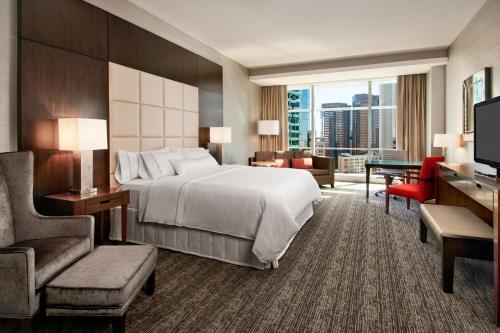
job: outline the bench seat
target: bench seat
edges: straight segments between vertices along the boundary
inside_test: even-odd
[[[51,316],[107,316],[113,318],[113,327],[115,332],[123,332],[125,328],[125,313],[138,292],[146,284],[148,294],[153,294],[157,253],[157,249],[151,245],[127,245],[125,246],[101,246],[74,264],[47,284],[46,290],[46,315]]]
[[[428,228],[432,231],[441,245],[442,263],[442,287],[444,292],[449,293],[453,293],[454,258],[459,257],[488,260],[493,260],[493,228],[465,207],[452,206],[428,204],[420,204],[421,217],[420,222],[420,240],[425,243],[427,240],[427,232]]]
[[[428,222],[428,226],[432,229],[434,234],[438,237],[462,238],[484,240],[493,240],[493,228],[465,207],[451,206],[428,204],[421,204],[421,213],[423,218]]]

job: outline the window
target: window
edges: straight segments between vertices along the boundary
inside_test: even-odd
[[[288,90],[288,120],[289,150],[297,151],[311,148],[310,141],[311,92],[309,87],[299,87]]]
[[[365,173],[364,162],[367,158],[378,159],[384,149],[396,149],[396,79],[391,79],[371,81],[363,81],[350,83],[317,85],[309,87],[290,87],[288,91],[289,138],[289,150],[301,150],[311,147],[316,155],[334,157],[336,163],[337,171],[341,173]],[[314,133],[314,146],[312,142],[312,133]],[[312,94],[315,100],[310,100]]]

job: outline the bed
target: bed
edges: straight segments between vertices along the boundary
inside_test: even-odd
[[[154,244],[159,247],[219,260],[235,264],[262,269],[278,266],[278,261],[286,251],[296,234],[313,214],[313,204],[321,199],[319,188],[311,175],[307,171],[291,169],[257,168],[235,165],[193,171],[185,175],[168,177],[156,180],[135,179],[121,186],[131,191],[131,204],[128,212],[127,233],[127,241],[134,243],[145,243]],[[113,217],[110,238],[118,241],[121,237],[121,212],[118,208]]]
[[[132,243],[149,243],[159,247],[224,261],[230,263],[262,269],[276,266],[298,231],[313,214],[313,203],[321,198],[317,184],[308,172],[290,169],[286,170],[237,166],[218,166],[203,168],[181,175],[177,171],[164,178],[165,170],[149,170],[145,174],[154,180],[145,179],[141,162],[147,157],[151,161],[153,152],[165,157],[168,152],[183,151],[183,159],[194,159],[207,151],[199,148],[199,111],[198,88],[117,64],[109,63],[110,102],[110,181],[112,186],[117,186],[116,178],[123,188],[130,190],[131,202],[128,209],[127,240]],[[116,209],[111,222],[110,239],[121,240],[121,209]],[[118,164],[121,155],[123,170]]]

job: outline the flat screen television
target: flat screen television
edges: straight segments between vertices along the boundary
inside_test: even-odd
[[[478,103],[474,105],[474,161],[485,164],[497,169],[497,178],[500,170],[500,96]]]

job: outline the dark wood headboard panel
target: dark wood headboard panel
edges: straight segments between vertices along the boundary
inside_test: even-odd
[[[89,117],[109,120],[108,60],[119,64],[199,87],[199,104],[200,131],[209,126],[223,126],[223,104],[222,67],[200,56],[126,21],[81,0],[19,0],[19,29],[18,122],[19,150],[33,150],[35,157],[34,193],[36,205],[40,196],[64,191],[72,186],[72,155],[57,150],[57,130],[56,119],[62,117]],[[95,151],[94,156],[94,183],[98,186],[109,186],[109,151]],[[200,144],[205,144],[206,136],[200,136]]]

